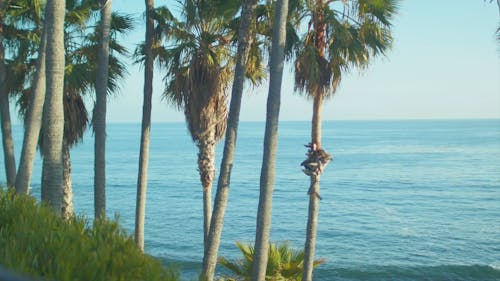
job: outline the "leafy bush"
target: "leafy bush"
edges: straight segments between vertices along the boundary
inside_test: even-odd
[[[68,221],[58,216],[47,206],[38,204],[34,198],[27,196],[18,196],[0,189],[0,265],[15,271],[57,281],[120,280],[180,280],[180,273],[174,269],[168,269],[162,266],[161,262],[150,256],[142,253],[136,246],[132,238],[128,236],[116,221],[99,220],[93,223],[89,223],[81,217],[76,217]]]
[[[304,252],[303,250],[294,250],[285,242],[278,244],[269,243],[268,261],[265,280],[268,281],[294,281],[302,279]],[[253,260],[254,250],[253,246],[237,242],[236,245],[243,255],[243,259],[241,259],[230,261],[223,257],[219,258],[218,263],[223,267],[232,272],[232,276],[226,276],[223,280],[229,281],[236,280],[240,280],[245,281],[250,280],[251,276]],[[314,267],[324,263],[325,259],[316,259],[313,264]]]

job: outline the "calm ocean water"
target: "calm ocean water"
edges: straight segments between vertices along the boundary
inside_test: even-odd
[[[468,120],[444,121],[336,121],[324,123],[324,147],[334,156],[334,160],[327,168],[322,178],[317,250],[317,257],[327,258],[327,262],[315,270],[315,280],[500,280],[500,120]],[[196,168],[196,150],[183,123],[153,124],[152,132],[146,222],[146,252],[181,266],[186,277],[199,271],[202,254],[202,195]],[[309,179],[301,172],[299,164],[304,160],[309,134],[309,122],[282,122],[280,126],[273,211],[272,241],[287,240],[298,249],[304,243],[308,199],[307,192]],[[253,241],[258,200],[264,122],[242,122],[240,126],[229,201],[221,244],[220,254],[232,258],[239,257],[235,241]],[[108,128],[107,198],[108,216],[119,214],[120,221],[129,232],[133,234],[140,130],[140,124],[111,124]],[[89,217],[93,216],[93,141],[89,131],[84,142],[73,149],[73,182],[76,212]],[[41,160],[37,158],[32,188],[33,194],[39,197]],[[22,128],[18,125],[14,130],[17,154],[21,151]],[[5,181],[3,157],[0,161],[0,183]],[[218,168],[222,148],[218,146]]]

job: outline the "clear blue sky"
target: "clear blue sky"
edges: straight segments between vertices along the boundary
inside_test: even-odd
[[[402,0],[399,13],[394,22],[394,46],[386,58],[374,61],[368,69],[360,73],[356,71],[346,75],[335,97],[326,103],[324,110],[324,120],[366,119],[418,119],[441,118],[500,118],[500,49],[495,39],[494,33],[500,21],[499,11],[495,3],[486,3],[482,0]],[[143,71],[138,65],[130,65],[129,70],[130,74],[124,82],[120,93],[110,100],[108,108],[108,121],[113,122],[140,122],[142,113]],[[287,70],[284,76],[280,120],[310,120],[312,104],[303,97],[293,93],[293,74]],[[267,86],[266,82],[260,87],[245,93],[241,117],[243,121],[265,120]],[[143,18],[144,2],[135,0],[114,0],[113,5],[114,10],[132,14],[137,18],[136,29],[123,39],[132,47],[144,38],[144,27]],[[152,118],[153,122],[184,121],[183,115],[162,101],[160,96],[163,90],[162,73],[155,71],[154,99]],[[156,5],[171,5],[175,1],[156,0]]]

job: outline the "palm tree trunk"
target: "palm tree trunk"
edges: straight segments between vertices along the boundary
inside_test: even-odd
[[[304,271],[302,281],[312,281],[312,277],[314,258],[316,241],[319,206],[320,177],[321,169],[318,174],[314,173],[310,175],[309,203],[305,245],[304,254]],[[314,98],[312,126],[312,136],[311,151],[317,151],[321,149],[321,127],[322,117],[321,119],[323,96],[321,93],[317,93]]]
[[[16,171],[14,148],[12,133],[10,114],[10,107],[8,93],[4,82],[6,78],[5,53],[3,42],[3,19],[1,14],[0,17],[0,113],[2,136],[6,173],[7,185],[10,187],[15,185]],[[0,10],[3,10],[5,3],[0,0]]]
[[[4,154],[5,167],[6,171],[7,185],[10,187],[14,186],[15,182],[16,174],[16,169],[14,149],[14,144],[12,134],[12,129],[10,115],[9,102],[8,93],[4,92],[5,87],[3,82],[0,82],[0,88],[3,88],[0,91],[0,114],[1,122],[2,138]],[[5,68],[2,62],[0,67],[0,73],[4,72]],[[2,67],[4,70],[1,70]]]
[[[212,212],[212,205],[211,201],[212,193],[212,186],[215,173],[215,139],[214,132],[212,132],[209,137],[203,138],[198,141],[197,144],[199,150],[198,157],[198,168],[203,190],[203,208],[204,224],[203,228],[204,234],[204,249],[207,245],[209,231]]]
[[[107,85],[108,79],[109,51],[110,30],[112,6],[112,0],[100,0],[101,6],[101,13],[100,38],[98,56],[98,60],[96,84],[96,99],[93,124],[95,133],[94,168],[94,200],[95,218],[97,219],[105,216],[106,205],[105,186],[105,168],[106,122]]]
[[[223,154],[214,205],[208,238],[208,244],[205,248],[201,275],[204,280],[211,281],[214,279],[218,253],[222,231],[229,192],[230,175],[233,163],[236,143],[243,88],[243,84],[245,76],[246,63],[248,59],[249,49],[252,42],[250,27],[254,13],[257,4],[257,0],[245,0],[243,4],[241,20],[239,30],[239,35],[240,41],[238,45],[237,61],[235,69],[228,121],[226,132]]]
[[[14,149],[14,144],[12,135],[12,131],[10,115],[9,102],[8,94],[1,90],[0,91],[0,114],[1,120],[2,138],[4,154],[5,167],[6,171],[7,185],[10,187],[14,186],[15,182],[16,174],[16,169]],[[4,88],[2,84],[0,87]]]
[[[42,200],[48,202],[58,214],[61,212],[63,183],[63,173],[62,152],[64,123],[63,100],[63,87],[65,60],[64,55],[64,34],[65,0],[48,0],[46,6],[46,12],[45,21],[47,33],[46,77],[46,93],[43,116],[44,131],[43,152]]]
[[[62,214],[63,218],[68,219],[72,219],[74,211],[73,200],[72,184],[71,171],[71,166],[70,149],[68,145],[64,142],[63,149],[63,162],[64,166],[63,175],[63,195],[62,210]]]
[[[154,21],[151,15],[154,8],[154,0],[145,0],[146,10],[146,20],[145,51],[146,55],[145,62],[143,110],[139,163],[137,187],[136,209],[135,232],[135,241],[138,247],[143,251],[144,249],[144,237],[145,211],[147,184],[147,178],[149,155],[149,150],[151,123],[152,95],[153,91],[152,86],[153,80],[154,58],[152,52]]]
[[[34,80],[33,92],[27,114],[26,126],[24,134],[23,144],[16,182],[16,192],[19,194],[29,194],[29,190],[34,160],[40,132],[43,107],[45,96],[46,81],[45,77],[46,41],[46,33],[44,29],[40,46],[36,72]]]
[[[274,18],[275,20],[273,29],[272,50],[270,61],[270,79],[269,92],[267,102],[267,110],[266,125],[264,141],[264,150],[260,181],[260,193],[257,218],[255,249],[253,260],[251,281],[265,280],[268,258],[272,208],[272,198],[274,186],[275,168],[275,164],[278,139],[278,130],[279,116],[284,59],[284,51],[286,36],[286,25],[288,9],[288,0],[278,0]]]
[[[322,136],[322,111],[323,95],[321,94],[317,94],[314,98],[313,106],[313,110],[312,127],[311,134],[312,144],[317,146],[315,147],[319,150],[322,146],[321,138]]]

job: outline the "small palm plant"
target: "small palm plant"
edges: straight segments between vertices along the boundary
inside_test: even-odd
[[[302,250],[295,250],[286,242],[281,243],[270,243],[269,248],[267,269],[266,270],[266,281],[278,281],[276,280],[290,281],[301,280],[303,271],[304,251]],[[232,273],[231,276],[224,276],[223,280],[245,281],[250,280],[251,276],[254,252],[254,248],[249,244],[244,244],[238,241],[236,245],[243,255],[243,258],[231,261],[223,257],[219,258],[218,264]],[[326,261],[323,259],[318,259],[314,261],[314,267],[318,266]]]

